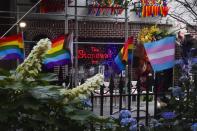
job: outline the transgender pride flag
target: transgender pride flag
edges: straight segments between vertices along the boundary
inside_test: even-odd
[[[149,60],[151,64],[154,71],[155,72],[156,72],[171,68],[175,65],[175,37],[166,37],[166,38],[156,41],[148,43],[145,43],[144,46]]]

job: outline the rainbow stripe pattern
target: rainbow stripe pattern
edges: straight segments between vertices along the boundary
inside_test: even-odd
[[[21,63],[24,59],[24,51],[23,53],[24,46],[22,34],[17,34],[19,35],[15,35],[1,38],[0,41],[0,60],[10,60],[19,59],[19,60]]]
[[[43,62],[45,66],[49,69],[49,68],[53,68],[55,66],[62,66],[70,63],[71,62],[71,58],[69,50],[65,49],[64,46],[65,40],[65,36],[61,36],[57,38],[52,41],[52,45],[50,50],[46,53],[45,58]]]
[[[123,69],[124,71],[126,67],[126,63],[129,61],[132,61],[133,55],[131,51],[133,48],[133,43],[132,45],[133,39],[133,37],[129,37],[127,41],[125,43],[123,47],[116,57],[115,57],[114,61],[113,68],[117,73],[120,73]]]
[[[151,42],[149,43],[145,43],[144,46],[149,60],[154,71],[154,72],[158,72],[167,69],[172,68],[175,64],[175,37],[173,36],[171,37],[167,37],[158,41]]]

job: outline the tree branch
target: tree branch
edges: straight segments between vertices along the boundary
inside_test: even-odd
[[[184,19],[181,17],[174,14],[168,14],[169,16],[179,21],[180,22],[185,24],[189,27],[191,27],[191,29],[197,31],[197,30],[196,26],[193,25],[189,23]]]

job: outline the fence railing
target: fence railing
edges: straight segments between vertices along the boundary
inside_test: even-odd
[[[109,116],[114,115],[112,116],[118,117],[119,112],[123,109],[127,109],[134,113],[132,117],[136,117],[138,124],[141,119],[144,119],[145,123],[147,127],[150,120],[150,118],[154,118],[157,117],[158,111],[157,103],[158,103],[157,99],[158,95],[164,95],[164,93],[158,93],[156,87],[152,88],[154,85],[151,80],[148,80],[148,84],[147,82],[149,88],[146,88],[146,90],[142,91],[140,86],[141,86],[139,82],[138,81],[136,85],[126,86],[125,87],[125,82],[120,77],[119,83],[117,87],[115,87],[114,82],[112,77],[107,88],[105,85],[101,86],[100,89],[93,92],[91,97],[92,105],[92,111],[99,115],[104,116]],[[153,90],[148,90],[151,89]]]

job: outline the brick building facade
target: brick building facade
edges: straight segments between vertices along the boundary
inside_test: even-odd
[[[78,24],[78,33],[79,41],[87,41],[91,42],[92,40],[96,39],[96,42],[109,41],[107,42],[113,41],[124,42],[125,32],[125,23],[123,22],[117,22],[89,21],[79,21]],[[27,27],[24,31],[25,36],[25,40],[30,41],[37,41],[41,38],[44,37],[48,37],[49,39],[53,39],[59,35],[64,34],[64,22],[66,21],[55,21],[53,20],[49,21],[43,20],[35,21],[37,20],[32,21],[28,20],[30,21],[27,21]],[[154,25],[155,24],[145,23],[129,23],[128,26],[128,35],[134,37],[134,44],[137,44],[137,35],[142,28],[147,27]],[[68,21],[69,32],[74,32],[75,25],[75,21],[73,20]],[[27,56],[29,52],[31,50],[32,46],[31,44],[26,43],[25,50]],[[163,29],[167,29],[171,27],[171,25],[162,25],[164,24],[158,25],[158,26]],[[140,55],[140,53],[136,51],[135,53],[136,55]],[[133,74],[135,74],[136,70],[134,67],[133,72]],[[132,75],[134,79],[137,79],[135,75]]]

